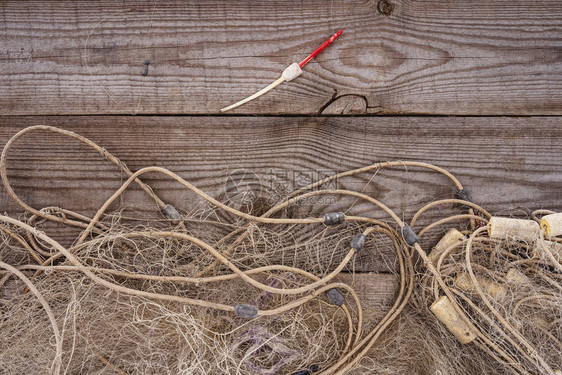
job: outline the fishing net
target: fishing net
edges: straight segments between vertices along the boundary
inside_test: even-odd
[[[379,163],[327,177],[304,187],[285,192],[273,205],[260,205],[257,199],[234,205],[231,195],[214,197],[167,169],[153,166],[133,171],[108,151],[78,134],[49,126],[35,126],[20,131],[6,144],[0,160],[0,171],[5,190],[25,212],[19,219],[0,215],[0,337],[0,374],[41,373],[156,374],[326,374],[363,373],[472,374],[557,374],[562,365],[562,267],[559,262],[562,252],[560,215],[550,211],[537,211],[530,220],[494,217],[473,202],[466,188],[448,171],[426,163],[402,161]],[[34,131],[64,137],[94,149],[125,176],[121,185],[91,217],[60,207],[33,208],[11,187],[7,164],[9,152],[16,142]],[[391,168],[424,169],[448,178],[456,191],[456,197],[426,202],[407,223],[382,202],[360,191],[327,187],[330,181]],[[397,289],[391,304],[367,307],[350,283],[339,281],[341,273],[353,273],[355,259],[363,252],[394,253],[387,270],[395,274]],[[166,202],[143,178],[157,173],[180,185],[189,204],[181,210]],[[344,207],[349,201],[363,201],[385,217],[326,211],[326,206],[314,197],[332,196]],[[150,199],[142,213],[122,197],[130,190],[141,191]],[[419,226],[420,218],[445,205],[454,209],[430,225]],[[75,238],[67,244],[55,239],[61,228],[70,228]],[[442,238],[432,249],[427,247],[438,233]]]

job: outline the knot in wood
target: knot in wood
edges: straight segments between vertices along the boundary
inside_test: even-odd
[[[393,5],[387,1],[385,0],[380,0],[377,7],[380,13],[387,16],[391,14],[393,9]]]

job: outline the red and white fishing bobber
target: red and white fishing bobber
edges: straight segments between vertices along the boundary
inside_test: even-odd
[[[229,106],[223,108],[219,111],[224,112],[233,109],[250,101],[268,92],[284,82],[290,82],[302,74],[302,69],[307,63],[321,52],[343,33],[343,29],[333,35],[302,61],[299,63],[294,62],[285,69],[280,77],[275,81],[261,90],[242,100]]]

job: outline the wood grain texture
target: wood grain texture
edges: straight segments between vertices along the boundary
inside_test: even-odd
[[[393,303],[399,288],[399,276],[391,274],[363,273],[350,274],[348,273],[342,273],[335,278],[335,281],[345,283],[353,287],[359,298],[362,301],[364,310],[376,309],[379,311],[388,309]],[[366,324],[372,323],[372,315],[368,313],[365,316],[366,320]]]
[[[0,8],[2,23],[0,37],[0,114],[178,114],[217,113],[220,108],[245,97],[276,79],[286,65],[301,59],[339,28],[346,30],[340,38],[307,66],[302,76],[254,102],[237,109],[235,113],[260,114],[420,113],[429,114],[562,114],[562,3],[556,0],[440,1],[391,0],[392,12],[386,16],[377,11],[377,1],[345,1],[287,0],[272,2],[236,1],[100,1],[1,1]],[[145,58],[150,60],[148,75],[142,76]]]
[[[263,212],[280,196],[325,176],[380,161],[395,160],[413,160],[430,162],[450,170],[471,191],[475,201],[494,214],[528,216],[532,210],[544,208],[562,211],[562,135],[561,118],[404,117],[370,118],[249,117],[51,116],[44,117],[0,116],[0,145],[4,143],[22,127],[41,124],[53,125],[78,132],[96,142],[128,164],[133,171],[152,164],[168,168],[216,198],[228,202],[230,188],[229,177],[251,176],[244,185],[253,195],[253,213]],[[49,133],[37,133],[17,142],[8,156],[8,174],[17,193],[33,207],[62,206],[91,216],[122,183],[124,177],[97,153],[73,141]],[[361,191],[383,202],[407,220],[427,202],[454,197],[454,189],[449,180],[438,174],[415,168],[393,168],[341,179],[333,187]],[[350,214],[388,219],[371,205],[352,199],[327,197],[323,201],[307,202],[294,208],[291,214],[298,217],[317,216],[333,211],[344,211]],[[395,268],[394,252],[382,236],[375,236],[353,264],[358,271],[385,272]],[[201,201],[178,184],[160,175],[150,174],[145,178],[164,199],[184,212],[192,211]],[[141,212],[155,212],[156,208],[136,186],[125,194],[124,203]],[[460,211],[458,207],[442,206],[427,213],[416,226],[416,230],[435,220]],[[14,217],[23,212],[1,188],[0,207]],[[428,249],[447,228],[443,227],[422,239]],[[332,255],[330,248],[325,253],[337,261],[348,248],[342,244]],[[70,233],[59,230],[53,234],[63,241],[70,241]]]

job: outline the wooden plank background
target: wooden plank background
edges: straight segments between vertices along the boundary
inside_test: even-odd
[[[228,177],[239,171],[249,171],[263,182],[280,178],[285,189],[298,187],[322,176],[380,161],[401,159],[432,162],[451,171],[471,190],[476,201],[494,214],[524,216],[539,208],[562,210],[562,2],[553,0],[505,0],[487,1],[387,0],[388,14],[383,14],[381,2],[341,0],[217,1],[144,0],[100,1],[0,1],[0,145],[25,126],[44,124],[62,127],[87,136],[123,160],[134,170],[150,165],[167,167],[217,198],[224,199]],[[17,143],[9,156],[9,177],[20,196],[34,207],[59,205],[91,215],[120,184],[123,177],[96,153],[56,135],[40,133]],[[337,181],[337,187],[359,190],[383,201],[407,220],[426,202],[454,196],[451,184],[443,177],[417,169],[396,168]],[[357,275],[342,274],[339,279],[353,284],[368,307],[380,307],[390,303],[397,287],[392,252],[382,238],[370,243],[354,264]],[[274,80],[289,63],[300,60],[338,29],[346,32],[305,68],[304,75],[224,117],[217,110],[252,93]],[[192,197],[176,184],[155,174],[145,178],[165,200],[187,211]],[[353,214],[383,217],[365,203],[342,200],[327,203],[316,211],[303,208],[294,214],[306,216],[350,207]],[[151,209],[144,195],[132,188],[123,198],[140,211]],[[0,209],[15,218],[23,211],[0,189]],[[441,206],[418,223],[422,226],[459,208]],[[72,232],[50,227],[58,241],[70,242]],[[439,230],[422,239],[427,248],[437,240]],[[141,76],[145,59],[150,60],[148,76]]]
[[[276,79],[286,65],[301,59],[338,29],[346,30],[339,40],[309,64],[301,78],[277,88],[275,92],[236,110],[237,114],[338,114],[342,113],[504,115],[562,115],[562,37],[562,1],[495,0],[427,1],[390,0],[390,15],[381,14],[377,1],[320,1],[316,0],[250,1],[102,1],[1,1],[2,29],[0,36],[0,114],[216,114],[220,108],[247,96]],[[147,77],[141,75],[145,59],[151,60]]]

